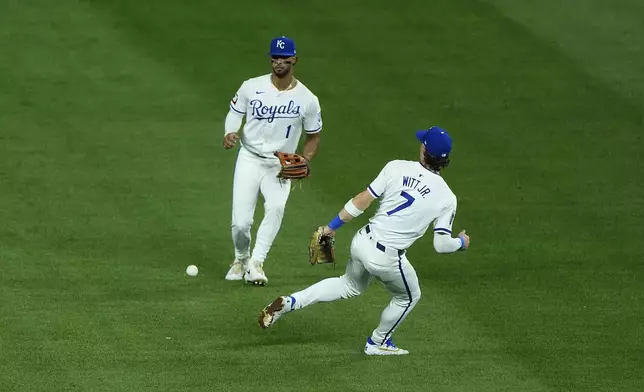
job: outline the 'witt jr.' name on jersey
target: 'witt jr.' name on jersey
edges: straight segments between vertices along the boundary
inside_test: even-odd
[[[428,170],[416,161],[395,160],[387,163],[375,180],[368,187],[369,192],[375,197],[380,199],[380,204],[375,215],[370,220],[370,227],[375,238],[384,245],[402,250],[409,248],[418,238],[422,237],[430,225],[434,222],[434,231],[451,234],[453,220],[456,212],[457,202],[456,197],[442,177]]]

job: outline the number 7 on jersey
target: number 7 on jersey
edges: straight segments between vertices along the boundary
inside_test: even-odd
[[[405,191],[401,191],[401,196],[406,199],[406,201],[400,205],[393,209],[387,212],[387,215],[392,215],[402,210],[411,206],[415,200],[415,198],[406,192]]]

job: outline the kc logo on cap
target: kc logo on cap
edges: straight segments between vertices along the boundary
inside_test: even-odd
[[[268,53],[272,56],[285,56],[289,57],[292,56],[296,56],[296,50],[294,41],[291,38],[284,36],[275,38],[271,39],[270,53]]]

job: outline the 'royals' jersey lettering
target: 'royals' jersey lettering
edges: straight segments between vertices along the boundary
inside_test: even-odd
[[[266,119],[269,122],[273,122],[275,118],[298,118],[300,113],[300,106],[296,104],[292,99],[287,104],[268,106],[258,99],[254,99],[249,102],[252,108],[252,116],[262,119]]]
[[[434,231],[444,234],[451,234],[452,225],[456,210],[457,202],[456,197],[442,177],[424,168],[419,162],[398,160],[387,163],[378,176],[367,188],[373,197],[380,198],[380,204],[375,214],[370,220],[370,227],[376,240],[386,246],[401,250],[409,248],[415,241],[424,235],[430,225],[434,223]]]
[[[291,153],[295,152],[303,129],[308,135],[320,132],[322,128],[322,119],[320,106],[318,98],[302,83],[298,81],[293,89],[285,91],[279,91],[273,86],[270,74],[248,80],[244,82],[230,103],[230,110],[246,117],[245,123],[241,140],[242,146],[252,152],[267,157],[272,157],[275,151]]]

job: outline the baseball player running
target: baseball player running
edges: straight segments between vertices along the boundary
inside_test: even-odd
[[[232,234],[235,250],[235,258],[226,276],[227,280],[245,280],[249,283],[264,285],[268,280],[263,269],[263,264],[280,227],[285,207],[290,191],[290,180],[277,177],[281,169],[280,159],[273,155],[277,152],[294,153],[303,129],[306,135],[302,156],[307,166],[305,172],[308,176],[308,162],[315,156],[318,149],[322,127],[321,108],[317,97],[302,83],[292,75],[297,60],[295,42],[286,36],[272,39],[270,46],[272,73],[247,80],[243,83],[230,103],[230,110],[225,121],[224,149],[232,149],[240,139],[239,130],[245,115],[246,120],[241,137],[241,144],[234,173],[232,217]],[[260,191],[264,199],[264,217],[258,229],[255,245],[251,255],[251,229],[255,209]]]
[[[347,202],[342,210],[323,230],[331,236],[345,223],[362,214],[377,197],[381,199],[378,209],[367,225],[359,229],[353,238],[350,249],[350,258],[343,276],[323,280],[303,290],[287,296],[281,296],[263,309],[259,317],[259,323],[262,328],[268,328],[285,314],[319,302],[330,302],[359,295],[365,291],[374,277],[383,283],[393,297],[381,316],[380,323],[367,340],[364,350],[366,355],[404,355],[410,352],[396,346],[392,340],[392,334],[419,301],[421,293],[416,273],[406,256],[406,250],[418,239],[424,235],[430,224],[434,224],[434,247],[438,253],[449,253],[469,248],[470,237],[462,230],[455,239],[451,236],[452,225],[457,206],[457,199],[440,174],[441,168],[448,166],[452,142],[447,132],[437,126],[415,133],[421,143],[420,152],[420,161],[395,160],[387,163],[375,180],[362,192]]]

